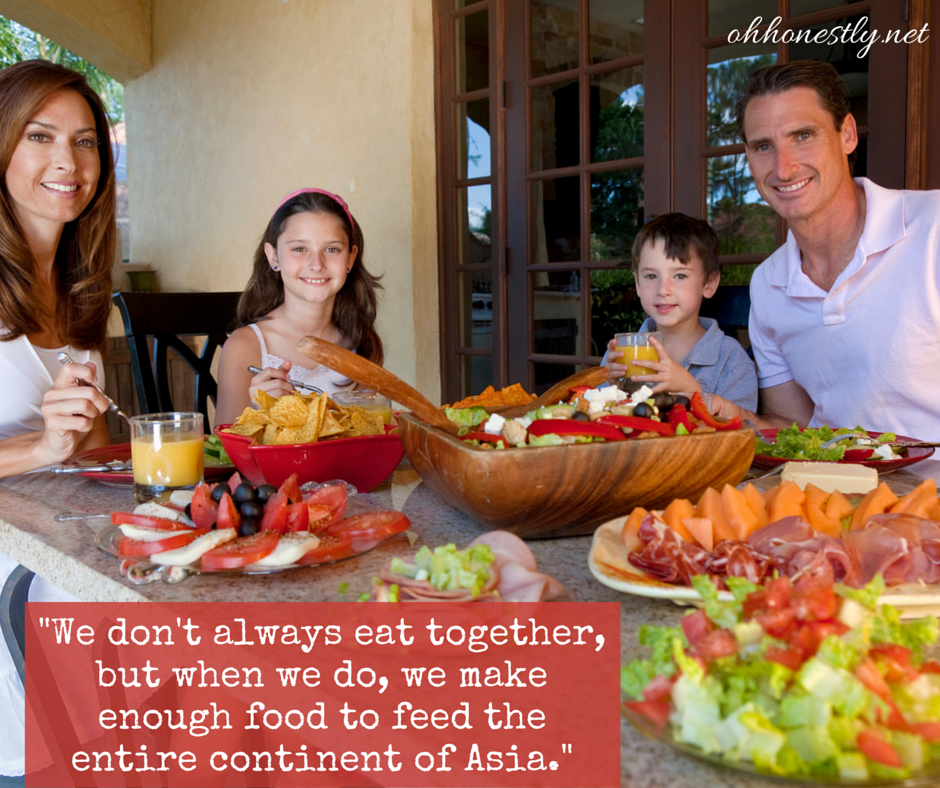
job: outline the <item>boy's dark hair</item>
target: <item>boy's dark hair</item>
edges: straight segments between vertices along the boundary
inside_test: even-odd
[[[823,108],[831,115],[836,131],[840,130],[852,108],[847,87],[835,68],[831,63],[814,60],[798,60],[764,67],[755,72],[747,80],[735,107],[737,127],[743,141],[747,142],[744,129],[745,111],[751,99],[767,95],[776,95],[793,88],[808,87],[815,91]],[[857,156],[854,150],[848,157],[851,168]]]
[[[706,281],[721,270],[718,261],[719,249],[719,240],[713,229],[706,221],[692,217],[682,213],[669,213],[658,216],[642,226],[637,234],[632,249],[633,267],[634,273],[638,269],[641,253],[645,244],[659,240],[663,241],[666,256],[687,265],[691,263],[693,253],[701,260]]]

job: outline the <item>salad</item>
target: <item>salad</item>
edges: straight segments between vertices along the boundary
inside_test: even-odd
[[[842,441],[828,448],[822,448],[822,444],[836,436],[857,433],[868,433],[862,427],[833,429],[827,426],[816,428],[801,428],[795,423],[788,427],[779,429],[774,443],[770,443],[757,436],[755,453],[766,456],[789,459],[821,461],[833,461],[865,459],[875,460],[884,459],[896,459],[899,455],[889,446],[876,446],[876,441],[895,441],[898,437],[893,433],[883,433],[875,439],[857,439]],[[862,449],[867,452],[864,457],[853,457],[851,453]]]
[[[703,608],[686,615],[677,627],[642,626],[638,633],[640,643],[652,648],[652,658],[635,660],[622,668],[622,691],[632,699],[624,704],[628,715],[639,715],[662,734],[730,762],[751,761],[759,770],[782,776],[837,779],[845,782],[909,778],[940,759],[940,663],[923,659],[924,648],[938,642],[938,622],[934,616],[902,623],[896,610],[876,603],[885,586],[880,577],[862,589],[833,586],[806,575],[792,585],[788,578],[775,578],[760,588],[741,578],[726,578],[734,601],[719,602],[715,585],[705,576],[694,577],[693,585],[706,602]]]

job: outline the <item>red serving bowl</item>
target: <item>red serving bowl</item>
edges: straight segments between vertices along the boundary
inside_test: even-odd
[[[297,474],[299,483],[311,481],[318,483],[341,478],[365,493],[386,479],[402,459],[404,449],[397,430],[381,435],[331,439],[314,443],[264,446],[252,444],[249,438],[220,432],[224,425],[216,431],[238,471],[255,484],[266,483],[278,486],[292,474]]]

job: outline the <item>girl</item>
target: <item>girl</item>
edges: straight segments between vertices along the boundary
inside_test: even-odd
[[[0,477],[10,476],[62,462],[77,451],[107,445],[110,437],[103,417],[108,403],[94,388],[78,386],[77,379],[103,383],[100,349],[106,339],[115,238],[114,166],[109,138],[110,124],[101,101],[80,74],[46,61],[25,61],[0,72],[0,210]],[[24,774],[24,690],[5,643],[0,646],[0,705],[6,710],[0,721],[0,775]],[[29,601],[59,601],[70,597],[40,578],[34,578],[29,588]],[[0,584],[5,583],[17,563],[0,553]],[[81,364],[60,365],[55,354],[64,349]]]
[[[278,397],[295,391],[288,379],[308,383],[328,393],[351,388],[355,385],[322,365],[309,368],[310,361],[295,350],[298,342],[303,336],[313,336],[341,345],[380,365],[383,360],[383,346],[374,328],[379,282],[363,266],[364,239],[345,202],[338,196],[322,189],[306,188],[289,194],[278,206],[255,253],[252,275],[236,310],[238,328],[225,343],[220,361],[216,424],[232,423],[249,405],[255,406],[258,390]],[[250,364],[263,370],[254,376],[246,369]]]

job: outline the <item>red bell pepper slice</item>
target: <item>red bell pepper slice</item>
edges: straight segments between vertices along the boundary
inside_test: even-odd
[[[690,433],[693,431],[694,427],[689,419],[687,410],[685,406],[681,404],[675,404],[668,412],[667,418],[669,423],[677,428],[680,424]]]
[[[502,436],[488,433],[481,431],[474,431],[459,437],[463,440],[476,440],[481,442],[490,443],[505,448],[506,446],[505,440]]]
[[[735,417],[727,421],[718,420],[710,412],[700,393],[696,391],[693,393],[690,404],[691,411],[699,420],[708,426],[718,430],[729,430],[740,429],[743,423],[739,417]]]
[[[615,425],[604,424],[602,419],[588,422],[565,419],[539,419],[530,424],[527,431],[529,435],[537,437],[550,434],[596,437],[610,441],[623,440],[625,437],[622,431]]]
[[[649,431],[655,432],[664,436],[671,436],[675,435],[675,427],[673,424],[660,422],[649,418],[635,416],[617,415],[611,414],[600,417],[591,424],[609,425],[614,427],[627,428],[640,432]]]

